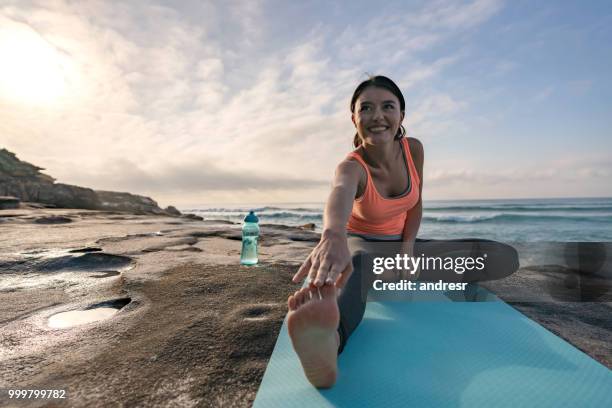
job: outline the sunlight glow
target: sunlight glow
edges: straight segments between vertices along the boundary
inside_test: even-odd
[[[71,70],[70,58],[64,55],[40,35],[30,28],[23,25],[14,25],[4,28],[0,28],[0,89],[0,98],[14,102],[29,105],[52,105],[65,95],[67,86],[67,75]]]

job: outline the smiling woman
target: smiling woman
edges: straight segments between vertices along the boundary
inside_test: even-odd
[[[22,24],[13,24],[0,28],[0,58],[2,62],[0,66],[0,99],[16,103],[31,105],[53,105],[66,93],[68,72],[72,69],[69,59],[60,52],[47,40],[29,27]]]

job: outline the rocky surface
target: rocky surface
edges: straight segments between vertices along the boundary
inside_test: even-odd
[[[15,154],[5,149],[0,149],[0,196],[13,196],[24,202],[40,203],[51,207],[122,211],[140,214],[152,214],[180,216],[180,212],[175,207],[169,207],[165,210],[159,207],[155,201],[147,197],[128,193],[105,191],[98,191],[88,188],[59,183],[56,183],[54,178],[42,173],[43,169],[18,159]]]
[[[240,225],[225,221],[202,221],[185,218],[80,210],[42,209],[0,210],[0,388],[51,388],[68,390],[69,400],[65,403],[29,400],[18,406],[156,406],[207,407],[216,406],[249,407],[254,399],[285,314],[287,296],[298,288],[289,280],[317,242],[319,235],[304,229],[273,225],[261,225],[260,264],[254,267],[239,266]],[[563,284],[565,274],[557,267],[536,265],[521,270],[511,278],[491,286],[502,298],[504,293],[518,293],[511,305],[535,321],[576,346],[606,366],[612,368],[612,307],[610,301],[590,302],[529,301],[521,288],[547,288],[550,282]],[[92,309],[99,306],[113,306],[119,311],[110,318],[69,328],[51,328],[50,318],[61,312]],[[62,218],[71,222],[39,224],[37,220]],[[554,280],[543,279],[548,272]]]
[[[0,196],[0,210],[9,209],[15,209],[20,207],[20,201],[18,198],[10,196]]]
[[[50,209],[19,209],[0,211],[0,389],[11,386],[66,389],[69,396],[68,406],[123,406],[251,406],[285,315],[287,296],[298,288],[290,279],[311,249],[317,234],[294,228],[262,227],[259,265],[252,267],[239,266],[241,226],[225,221],[200,221],[195,219],[94,211]],[[121,309],[112,318],[75,327],[59,329],[50,327],[50,318],[60,313],[118,304]],[[58,406],[57,402],[30,401],[21,406]],[[44,222],[38,220],[71,220],[67,223]]]

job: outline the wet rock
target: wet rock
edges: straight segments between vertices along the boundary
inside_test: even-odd
[[[121,309],[131,302],[131,298],[123,298],[103,302],[86,307],[84,310],[73,310],[56,314],[50,317],[48,323],[51,328],[59,329],[63,329],[108,319],[116,314]]]
[[[121,273],[118,271],[100,271],[100,274],[94,275],[89,275],[89,277],[100,279],[101,278],[106,278],[120,275]]]
[[[133,263],[133,259],[129,257],[125,256],[93,252],[95,253],[88,253],[78,256],[64,256],[48,259],[44,259],[37,261],[36,269],[43,271],[54,272],[62,270],[76,270],[99,271],[106,271],[126,267]]]
[[[316,226],[314,223],[306,223],[308,224],[301,225],[299,228],[306,230],[314,231]]]
[[[211,237],[220,236],[221,232],[222,231],[214,230],[209,230],[207,231],[200,231],[190,232],[189,235],[193,237],[200,238]]]
[[[120,299],[115,299],[98,303],[87,307],[85,310],[101,307],[110,307],[118,309],[120,309],[124,307],[130,303],[132,301],[131,298],[118,298]]]
[[[19,208],[20,202],[21,201],[17,198],[12,196],[0,196],[0,210],[9,209],[14,209]]]
[[[70,250],[69,253],[81,253],[98,252],[102,251],[102,248],[96,247],[83,247],[85,248],[81,248]]]
[[[205,223],[210,224],[226,224],[231,225],[240,224],[238,223],[227,220],[204,220]]]
[[[317,242],[320,240],[320,236],[317,234],[307,233],[304,233],[300,234],[289,234],[288,237],[291,241],[302,242]]]
[[[49,216],[47,217],[37,218],[34,222],[38,224],[62,224],[71,223],[73,220],[70,218],[62,216]]]
[[[177,245],[173,246],[170,246],[165,248],[165,250],[170,251],[177,251],[198,252],[202,252],[202,249],[189,245]]]
[[[123,192],[101,191],[99,190],[94,193],[96,193],[101,202],[100,208],[95,208],[98,209],[130,212],[137,214],[144,214],[167,215],[165,211],[160,208],[154,200],[148,197]]]
[[[203,217],[193,214],[184,214],[183,213],[182,218],[185,218],[193,220],[202,221],[204,220]]]
[[[20,204],[20,208],[25,209],[40,209],[53,208],[57,208],[55,205],[51,204],[47,204],[31,202],[23,202]]]
[[[181,212],[173,206],[169,206],[164,210],[168,215],[175,216],[181,216]]]
[[[227,239],[234,240],[242,241],[242,232],[240,231],[235,231],[232,230],[228,231],[224,231],[219,233],[219,236]]]

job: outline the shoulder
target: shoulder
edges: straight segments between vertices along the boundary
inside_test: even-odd
[[[417,157],[418,158],[422,160],[424,153],[424,149],[423,145],[420,140],[417,139],[413,137],[409,137],[405,138],[407,139],[409,145],[410,151],[416,161]]]
[[[360,177],[364,170],[362,166],[355,158],[347,157],[337,165],[336,170],[336,175],[346,176],[351,177]]]
[[[365,170],[362,166],[355,158],[348,157],[341,162],[340,162],[336,168],[334,185],[356,186],[358,192],[362,191],[367,181],[367,176]]]
[[[412,137],[408,137],[407,140],[409,145],[410,153],[412,157],[414,165],[417,171],[420,181],[420,188],[422,193],[423,178],[424,158],[424,149],[422,143],[417,139]]]
[[[418,139],[411,137],[406,137],[412,158],[417,169],[422,169],[424,161],[424,149],[422,143]]]

